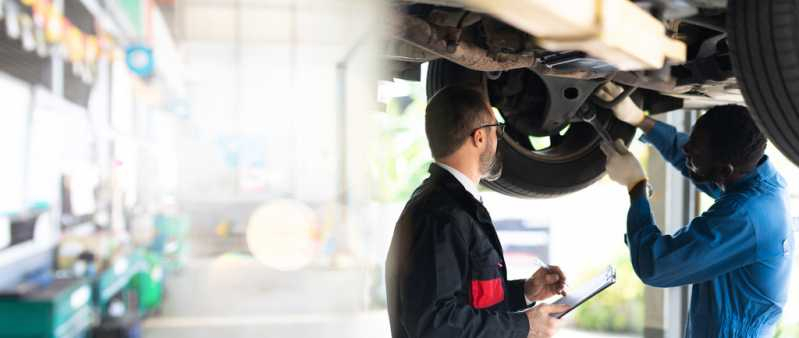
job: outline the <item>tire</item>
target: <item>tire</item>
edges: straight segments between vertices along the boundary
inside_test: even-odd
[[[555,197],[580,190],[599,180],[604,175],[605,157],[599,148],[598,136],[583,154],[563,161],[547,161],[534,158],[524,148],[520,148],[518,143],[512,144],[514,138],[521,140],[527,139],[527,135],[517,135],[509,140],[501,137],[498,145],[503,157],[503,174],[498,180],[491,182],[481,182],[485,187],[506,195],[523,198],[544,198]],[[487,94],[487,78],[482,72],[470,70],[448,61],[441,59],[429,62],[427,74],[426,91],[429,98],[439,90],[449,85],[456,84],[472,86]],[[605,111],[603,115],[609,132],[614,139],[622,138],[628,145],[635,134],[635,128],[615,119],[609,111]],[[508,129],[513,129],[511,124]]]
[[[761,129],[780,151],[794,163],[799,165],[799,0],[732,0],[728,5],[728,24],[729,42],[734,72],[746,102],[755,121]]]

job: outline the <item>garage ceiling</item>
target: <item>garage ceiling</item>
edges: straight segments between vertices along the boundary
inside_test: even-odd
[[[179,40],[186,42],[239,42],[243,44],[279,44],[295,42],[301,44],[348,44],[358,39],[357,32],[363,32],[366,22],[380,23],[379,18],[370,15],[366,18],[360,16],[369,8],[374,7],[374,2],[366,0],[221,0],[176,0],[175,5],[175,28]]]

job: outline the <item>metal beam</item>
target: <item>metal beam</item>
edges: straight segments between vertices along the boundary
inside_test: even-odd
[[[655,193],[652,199],[652,207],[656,222],[664,233],[672,233],[688,223],[696,214],[697,193],[694,186],[676,170],[667,163],[658,154],[653,154],[649,160],[647,171],[651,182],[655,189]],[[677,338],[682,337],[687,317],[688,301],[690,286],[665,289],[646,287],[645,292],[645,338]],[[697,111],[676,111],[658,118],[674,126],[680,131],[689,131],[697,115]]]
[[[544,0],[462,0],[466,7],[476,9],[496,17],[533,36],[539,45],[552,50],[582,50],[615,66],[621,70],[655,69],[662,68],[667,58],[682,63],[686,58],[686,46],[684,42],[673,39],[667,36],[664,24],[634,3],[628,0],[564,0],[558,1]]]

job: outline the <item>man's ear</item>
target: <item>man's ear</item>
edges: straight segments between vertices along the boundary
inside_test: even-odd
[[[732,164],[728,163],[726,165],[722,165],[718,167],[718,171],[719,179],[722,181],[726,181],[734,172],[734,168]]]
[[[479,144],[485,142],[485,138],[486,136],[484,132],[483,133],[483,128],[476,130],[471,136],[471,140],[473,144],[475,147],[479,147]]]

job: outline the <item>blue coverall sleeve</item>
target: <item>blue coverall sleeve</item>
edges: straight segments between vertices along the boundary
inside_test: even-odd
[[[640,138],[641,141],[650,144],[656,148],[663,158],[679,171],[685,177],[691,179],[686,163],[686,158],[683,149],[683,145],[688,142],[688,136],[686,133],[678,132],[675,127],[659,121],[655,121],[654,127]],[[722,192],[720,188],[713,183],[705,182],[697,182],[692,180],[696,187],[710,196],[715,199],[719,197]]]
[[[644,193],[634,191],[631,195],[631,206],[628,214],[627,241],[633,267],[636,273],[645,284],[656,287],[670,287],[703,282],[738,268],[752,263],[756,260],[757,242],[755,231],[745,210],[736,207],[735,201],[722,199],[701,215],[672,235],[663,235],[654,223],[649,203]]]

